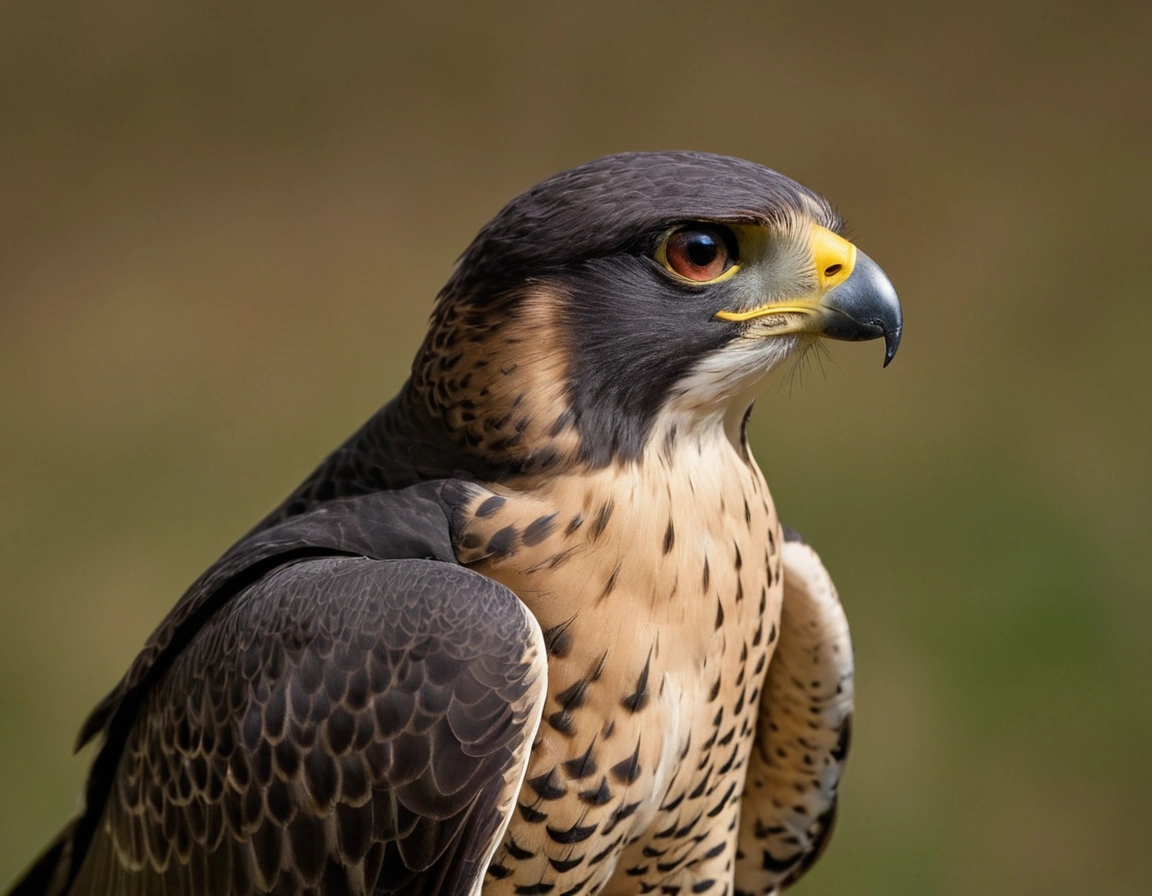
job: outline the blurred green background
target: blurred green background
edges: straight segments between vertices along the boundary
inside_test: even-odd
[[[24,0],[0,6],[0,885],[71,816],[89,757],[68,752],[83,714],[113,684],[182,589],[401,384],[435,293],[472,235],[505,200],[547,174],[615,150],[696,147],[770,164],[830,196],[902,292],[908,329],[899,358],[883,372],[879,345],[836,345],[798,380],[777,377],[757,406],[753,443],[785,519],[816,544],[838,581],[853,624],[858,660],[858,723],[837,838],[798,894],[1151,893],[1148,745],[1152,738],[1148,541],[1152,528],[1149,248],[1152,4],[577,3],[561,4],[52,3]]]

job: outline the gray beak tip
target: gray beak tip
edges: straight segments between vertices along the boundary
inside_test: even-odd
[[[892,331],[884,333],[885,349],[885,358],[883,364],[884,369],[892,362],[900,343],[902,332],[902,325]]]

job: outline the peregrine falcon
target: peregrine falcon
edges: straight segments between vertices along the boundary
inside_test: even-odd
[[[771,894],[788,886],[812,864],[829,838],[849,739],[853,665],[847,624],[831,580],[815,551],[781,523],[745,435],[750,409],[767,373],[824,338],[885,341],[887,365],[901,341],[902,316],[895,290],[876,264],[843,237],[843,221],[824,198],[782,175],[746,161],[698,152],[616,154],[553,176],[511,201],[475,238],[437,299],[426,338],[399,393],[188,589],[81,731],[79,744],[99,740],[81,811],[10,891],[21,896],[317,894]]]

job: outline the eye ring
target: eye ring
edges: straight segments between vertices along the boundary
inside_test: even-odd
[[[662,242],[657,255],[657,260],[678,278],[691,282],[703,284],[717,281],[733,274],[738,265],[738,243],[731,230],[720,225],[701,223],[694,223],[678,227],[670,232]]]

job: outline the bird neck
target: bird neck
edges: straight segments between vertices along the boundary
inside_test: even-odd
[[[448,406],[433,400],[415,377],[404,384],[399,393],[319,465],[274,511],[250,531],[249,535],[306,512],[327,501],[399,489],[430,480],[455,478],[486,482],[515,480],[557,469],[572,462],[551,443],[516,420],[497,420],[482,429],[488,437],[482,439],[474,429],[452,422],[469,407],[466,398]],[[527,399],[520,401],[523,414],[536,403]]]
[[[435,310],[426,338],[413,363],[412,376],[401,394],[405,424],[423,433],[434,429],[440,439],[450,441],[454,456],[467,461],[460,466],[483,477],[498,473],[509,477],[565,469],[579,460],[580,444],[567,394],[569,376],[568,357],[554,296],[542,292],[507,299],[504,309],[479,308],[462,299],[449,300],[442,297]]]
[[[702,366],[652,418],[638,456],[622,462],[611,445],[593,450],[569,395],[568,351],[557,315],[557,305],[545,291],[521,299],[513,314],[482,313],[462,302],[441,302],[436,308],[427,337],[413,362],[412,375],[397,394],[331,455],[256,530],[309,510],[326,500],[399,489],[427,480],[456,478],[499,484],[518,492],[531,492],[541,480],[615,469],[620,463],[645,465],[653,455],[670,458],[686,446],[701,457],[720,458],[719,449],[749,463],[743,427],[763,371],[736,377]],[[607,432],[607,441],[622,441],[618,433]],[[631,422],[616,418],[615,426],[626,429]]]

